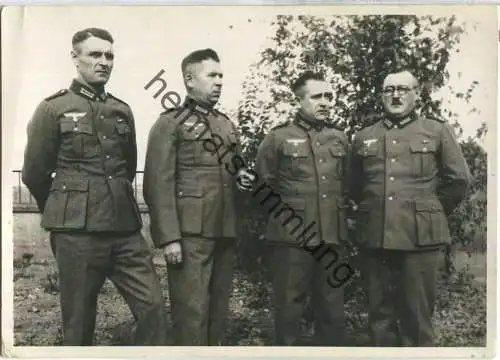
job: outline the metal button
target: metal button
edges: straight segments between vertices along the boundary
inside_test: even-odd
[[[109,177],[108,175],[108,179],[112,179],[112,178],[111,174]]]
[[[66,185],[63,185],[62,188],[64,191],[66,189]]]
[[[390,178],[391,181],[394,181],[395,179],[392,175]]]
[[[100,119],[104,119],[104,116],[102,115],[100,115]]]
[[[316,142],[316,146],[320,146],[320,142]]]
[[[325,159],[319,159],[319,161],[321,164],[324,160]]]
[[[75,126],[74,131],[78,131],[79,129],[80,128],[76,127]]]
[[[391,162],[394,162],[392,163],[396,162],[396,158],[391,158]]]
[[[398,127],[398,125],[394,125],[394,128],[397,129]]]
[[[321,179],[325,180],[327,178],[324,174],[322,177],[321,175]]]
[[[110,159],[110,155],[106,155],[106,159]]]
[[[422,150],[424,151],[422,152],[426,152],[428,150],[425,146]]]
[[[393,196],[389,196],[388,199],[389,200],[393,200]]]
[[[108,138],[104,135],[101,137],[104,139]]]
[[[393,140],[392,142],[393,144],[397,144],[399,142],[397,140]]]
[[[326,198],[327,196],[328,195],[324,194],[323,193],[322,198]]]
[[[183,192],[182,191],[179,191],[178,195],[181,195],[179,196],[183,195]]]

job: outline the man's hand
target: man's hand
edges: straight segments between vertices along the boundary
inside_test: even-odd
[[[242,191],[251,191],[253,183],[256,179],[255,175],[250,172],[249,170],[245,169],[240,169],[238,172],[236,181],[237,183],[238,189]]]
[[[163,252],[165,259],[168,264],[178,264],[182,263],[182,247],[180,242],[178,240],[167,245],[163,248]]]

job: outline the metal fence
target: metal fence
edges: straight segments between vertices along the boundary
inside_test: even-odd
[[[13,170],[13,173],[16,174],[17,179],[16,183],[13,187],[13,212],[39,212],[37,205],[35,200],[27,188],[22,182],[21,174],[21,170]],[[142,212],[147,212],[147,207],[143,199],[142,191],[142,187],[143,171],[136,171],[136,177],[133,183],[134,194],[137,200],[139,207]]]

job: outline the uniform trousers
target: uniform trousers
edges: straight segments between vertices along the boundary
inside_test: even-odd
[[[235,258],[235,239],[221,238],[183,237],[182,242],[182,264],[168,264],[168,278],[174,334],[175,346],[199,346],[222,345],[229,308],[229,302],[232,286],[232,281]]]
[[[436,282],[439,269],[443,256],[443,252],[439,250],[413,252],[407,251],[385,250],[369,250],[363,251],[364,265],[364,275],[368,297],[369,323],[370,338],[373,346],[434,346],[434,340],[435,336],[431,320],[433,315],[436,296]]]
[[[344,291],[343,286],[336,286],[329,279],[339,265],[345,263],[339,260],[345,258],[344,254],[340,248],[330,247],[331,253],[335,254],[335,262],[329,255],[321,256],[302,247],[283,244],[271,245],[270,259],[273,276],[273,290],[275,318],[275,345],[280,346],[294,346],[301,345],[301,322],[304,316],[307,298],[310,294],[313,311],[314,327],[313,345],[318,346],[343,346],[345,339],[344,312]]]
[[[164,302],[159,281],[152,260],[152,253],[148,244],[140,232],[121,234],[51,232],[51,247],[57,262],[59,274],[60,300],[63,324],[63,344],[67,346],[89,346],[93,343],[97,306],[97,298],[106,278],[109,278],[126,301],[136,321],[135,346],[160,346],[166,343],[166,322]]]

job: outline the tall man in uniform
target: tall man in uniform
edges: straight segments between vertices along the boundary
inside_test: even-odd
[[[147,149],[144,178],[144,198],[150,210],[152,238],[156,245],[163,248],[168,268],[168,280],[175,340],[176,345],[219,345],[223,339],[232,280],[236,240],[236,221],[235,190],[236,182],[234,176],[239,174],[226,159],[238,152],[238,140],[235,127],[228,117],[214,108],[221,94],[223,74],[218,54],[210,48],[192,52],[183,59],[181,66],[187,93],[184,103],[161,114],[150,131]],[[249,185],[242,176],[240,183],[244,186]]]
[[[464,198],[470,179],[469,170],[450,126],[443,120],[421,116],[415,108],[419,97],[419,83],[411,72],[399,70],[386,76],[382,90],[382,100],[386,114],[377,122],[360,130],[353,141],[350,171],[350,197],[358,204],[357,217],[357,242],[366,257],[364,262],[369,302],[369,325],[373,346],[433,346],[434,334],[431,322],[435,303],[436,280],[442,255],[442,246],[450,242],[447,218]]]
[[[64,345],[86,346],[92,344],[95,324],[97,296],[106,278],[110,279],[127,302],[137,322],[136,345],[163,345],[165,341],[165,325],[164,302],[148,244],[141,234],[142,221],[131,184],[135,176],[137,159],[135,126],[132,112],[128,104],[104,91],[113,67],[113,37],[104,29],[90,28],[78,32],[73,36],[71,53],[77,74],[70,87],[48,97],[39,104],[28,126],[28,142],[25,151],[22,179],[35,198],[42,215],[42,226],[51,232],[51,245],[58,264],[63,325]]]
[[[271,264],[273,275],[275,318],[275,345],[300,345],[300,326],[308,295],[312,295],[315,329],[313,341],[316,346],[342,346],[344,341],[344,289],[336,279],[338,266],[345,255],[342,248],[347,238],[345,169],[348,151],[348,140],[343,131],[328,122],[333,97],[332,90],[321,74],[305,72],[291,85],[301,107],[293,120],[279,125],[269,132],[259,148],[256,161],[256,171],[259,179],[268,189],[266,198],[261,201],[261,205],[272,205],[267,224],[265,238],[272,247]],[[253,193],[261,199],[262,186]]]

